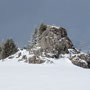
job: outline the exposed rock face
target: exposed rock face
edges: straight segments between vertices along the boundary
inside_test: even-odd
[[[32,58],[29,58],[29,63],[36,64],[41,64],[45,62],[46,61],[39,59],[41,58],[37,58],[37,56],[33,56]]]
[[[39,32],[40,31],[39,35],[38,39],[39,37],[38,43],[37,41],[37,45],[36,43],[30,51],[30,54],[34,54],[36,57],[37,59],[37,56],[40,60],[39,56],[43,57],[54,58],[59,58],[60,53],[61,54],[65,54],[69,53],[68,49],[75,49],[71,41],[67,35],[67,31],[63,28],[61,27],[50,26],[46,25],[44,27],[43,24],[41,28],[40,26]],[[32,59],[31,57],[30,61]]]
[[[69,58],[72,62],[74,64],[81,67],[86,68],[90,68],[90,55],[80,53],[80,54],[71,55]]]
[[[68,49],[75,49],[71,41],[67,35],[67,33],[65,29],[61,27],[60,28],[52,27],[47,27],[45,31],[44,31],[40,37],[40,39],[38,43],[41,48],[42,48],[47,55],[49,53],[50,55],[50,53],[57,57],[61,54],[65,54],[68,53]]]
[[[38,42],[34,45],[32,49],[30,49],[30,54],[34,55],[32,56],[34,57],[30,57],[28,61],[30,62],[28,63],[35,63],[39,64],[44,63],[46,59],[45,59],[42,57],[49,58],[60,58],[58,57],[62,54],[68,54],[69,56],[68,58],[70,59],[72,63],[78,66],[85,68],[90,68],[90,56],[85,54],[81,54],[81,52],[75,49],[75,48],[72,42],[69,38],[67,34],[67,33],[66,29],[65,29],[61,27],[50,26],[46,25],[44,26],[42,25],[39,29],[40,31],[38,39]],[[69,53],[72,51],[73,54],[71,54]],[[71,49],[71,51],[69,50]]]

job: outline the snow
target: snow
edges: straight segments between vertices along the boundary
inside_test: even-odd
[[[22,62],[18,62],[17,58],[16,57],[11,60],[8,59],[8,58],[4,61],[1,60],[0,63],[0,90],[90,90],[90,74],[90,70],[88,69],[84,69],[76,66],[71,63],[66,57],[64,58],[56,59],[54,60],[54,64],[45,64],[47,63],[41,64],[29,64]],[[29,54],[25,51],[22,51],[24,56],[25,53]]]
[[[62,42],[61,41],[65,39],[66,38],[62,38],[58,41]]]
[[[48,27],[55,28],[59,29],[60,27],[53,25],[47,25]]]
[[[42,47],[35,47],[37,48],[33,48],[33,50],[38,50]]]

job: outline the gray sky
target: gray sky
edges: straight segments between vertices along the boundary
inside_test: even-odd
[[[12,37],[15,40],[18,45],[22,47],[22,46],[27,45],[34,27],[34,25],[38,25],[37,26],[41,23],[39,22],[42,21],[46,24],[52,25],[54,24],[58,26],[62,26],[67,29],[69,36],[75,45],[77,43],[77,47],[79,47],[77,42],[80,42],[78,41],[85,42],[89,45],[90,45],[90,24],[90,0],[0,0],[0,42],[3,38],[5,41],[8,37]]]

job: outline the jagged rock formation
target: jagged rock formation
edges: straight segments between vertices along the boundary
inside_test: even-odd
[[[19,49],[15,44],[12,39],[8,39],[6,43],[4,44],[0,44],[0,59],[4,61],[4,60],[8,60],[12,59],[20,61],[23,61],[27,63],[37,64],[48,63],[52,63],[50,64],[54,63],[55,60],[60,60],[60,58],[63,58],[68,60],[69,59],[73,64],[78,66],[81,67],[86,68],[90,68],[90,55],[89,55],[85,53],[81,52],[75,48],[72,42],[68,36],[66,29],[62,27],[59,27],[47,25],[41,24],[38,30],[36,27],[34,33],[32,36],[32,38],[30,46],[29,45],[23,49]]]
[[[61,27],[59,28],[47,26],[46,30],[44,31],[40,37],[38,44],[39,44],[39,45],[46,54],[46,56],[49,56],[49,54],[52,54],[51,58],[52,57],[57,57],[58,58],[60,54],[63,54],[68,53],[68,49],[70,48],[71,49],[75,49],[71,41],[67,35],[67,33],[65,29]]]
[[[74,54],[74,53],[70,55],[69,55],[68,59],[69,58],[73,64],[84,68],[90,68],[90,55],[89,55],[85,53],[80,52],[79,54]]]
[[[90,56],[86,54],[82,54],[79,50],[75,49],[75,48],[72,42],[68,36],[67,33],[66,29],[62,27],[51,26],[47,25],[41,25],[38,31],[37,36],[38,36],[36,41],[37,41],[29,51],[30,55],[31,55],[33,56],[29,58],[28,61],[30,63],[35,63],[39,64],[44,63],[47,59],[50,63],[54,63],[50,61],[49,58],[59,58],[59,55],[60,57],[63,53],[63,55],[68,54],[68,57],[66,58],[69,58],[73,64],[74,64],[81,67],[86,68],[90,68]],[[73,52],[73,54],[70,53]]]
[[[53,58],[56,54],[57,59],[60,54],[64,54],[68,53],[68,49],[75,49],[74,46],[71,41],[67,35],[67,33],[65,29],[61,27],[60,28],[58,27],[45,25],[44,27],[44,31],[42,33],[39,37],[39,39],[37,43],[33,46],[33,48],[38,47],[40,47],[39,51],[40,51],[38,54],[40,54],[41,51],[41,53],[43,52],[47,55],[45,56],[49,56],[49,54],[53,54],[52,55]]]
[[[11,45],[11,44],[6,44],[7,47],[5,47],[5,55],[8,55],[5,58],[8,58],[10,60],[10,59],[14,59],[15,60],[15,59],[19,61],[23,61],[27,63],[32,63],[33,64],[51,63],[51,64],[54,63],[54,60],[60,60],[60,58],[69,59],[75,65],[79,66],[79,67],[83,67],[83,68],[90,68],[90,55],[87,54],[79,51],[79,50],[76,49],[74,46],[71,40],[70,40],[70,38],[68,37],[66,29],[62,27],[50,26],[49,25],[44,25],[43,23],[40,27],[39,29],[35,29],[35,32],[32,37],[32,35],[31,46],[29,48],[26,48],[26,49],[17,49],[16,46],[14,47],[14,44]],[[13,53],[13,51],[16,51]],[[17,50],[19,51],[17,52]],[[8,52],[10,53],[8,54]],[[16,54],[15,52],[17,52]],[[34,36],[34,35],[36,35]],[[2,51],[2,49],[1,50]],[[12,55],[10,56],[10,55]],[[3,59],[1,58],[3,60]],[[15,53],[15,54],[14,53]],[[13,55],[14,54],[14,55]],[[6,60],[7,60],[7,59]]]

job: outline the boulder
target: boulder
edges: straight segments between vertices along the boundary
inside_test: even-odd
[[[82,53],[78,54],[74,55],[75,56],[70,55],[69,59],[70,59],[72,63],[78,66],[85,68],[90,68],[90,56],[86,54],[80,54]]]
[[[44,60],[40,60],[42,59],[35,57],[37,56],[33,56],[28,59],[29,63],[36,64],[41,64],[45,62]]]

